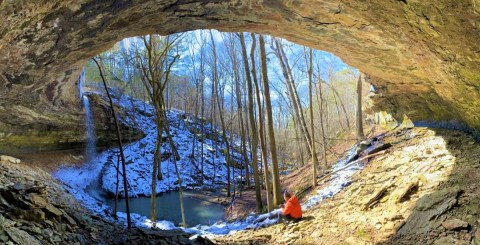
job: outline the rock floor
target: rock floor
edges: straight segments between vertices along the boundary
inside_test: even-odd
[[[480,176],[480,145],[469,135],[461,132],[439,129],[413,128],[411,129],[400,129],[386,134],[382,141],[392,145],[385,154],[372,158],[365,168],[353,177],[352,183],[337,195],[306,212],[303,221],[293,224],[280,224],[254,231],[242,231],[229,236],[211,238],[218,243],[253,244],[369,244],[479,244],[480,234],[478,228],[480,224],[480,187],[478,183]]]

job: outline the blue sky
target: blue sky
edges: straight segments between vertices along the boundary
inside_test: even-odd
[[[201,39],[203,38],[210,42],[210,32],[207,30],[198,30],[184,33],[183,46],[179,51],[181,58],[174,68],[174,72],[178,75],[183,75],[193,77],[191,68],[192,58],[192,54],[196,55],[196,65],[198,66],[198,58],[202,45],[206,50],[205,55],[206,63],[211,59],[211,44],[202,44]],[[308,97],[308,82],[306,74],[306,68],[304,56],[304,47],[288,41],[282,40],[285,52],[288,58],[290,66],[292,67],[294,79],[296,83],[300,97],[305,105]],[[317,62],[319,65],[321,78],[325,81],[329,82],[329,73],[336,73],[342,70],[347,69],[352,70],[354,74],[358,74],[358,70],[347,65],[338,57],[330,53],[323,51],[314,49],[314,72],[317,73]],[[273,105],[277,106],[281,99],[276,90],[287,91],[283,87],[284,79],[277,59],[270,47],[271,43],[269,36],[266,36],[266,47],[268,67],[268,72],[271,89],[271,97]],[[223,33],[215,30],[211,30],[212,35],[216,45],[218,59],[231,59],[225,55],[227,51],[228,39],[229,33]],[[247,53],[250,53],[251,38],[249,33],[244,33],[247,47]],[[133,37],[123,41],[124,45],[128,47],[135,41]],[[210,82],[210,71],[206,71],[206,84]],[[239,64],[241,64],[240,47],[237,51]],[[226,90],[231,92],[231,88],[227,83]],[[243,77],[243,67],[240,67],[240,71]],[[210,65],[206,64],[206,68],[210,70]],[[257,51],[258,49],[258,35],[257,37]],[[220,71],[228,74],[229,71]],[[258,67],[257,72],[261,72]]]

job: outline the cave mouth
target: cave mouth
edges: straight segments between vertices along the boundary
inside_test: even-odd
[[[85,141],[95,141],[95,133],[88,132],[92,125],[97,132],[104,121],[96,122],[97,114],[105,112],[97,109],[106,103],[101,101],[106,99],[102,75],[118,107],[127,126],[143,130],[146,137],[129,145],[125,151],[125,156],[135,176],[141,176],[149,171],[153,157],[152,148],[155,144],[155,112],[152,108],[152,88],[148,75],[168,68],[168,80],[158,73],[156,78],[165,82],[164,98],[168,121],[172,128],[172,134],[180,153],[189,152],[179,160],[199,162],[204,156],[197,153],[199,146],[187,149],[182,149],[196,142],[195,137],[206,135],[200,142],[218,142],[205,147],[211,151],[216,151],[216,144],[222,144],[226,139],[220,139],[220,132],[226,131],[238,141],[244,126],[237,119],[242,116],[244,124],[247,119],[245,112],[247,105],[248,76],[252,76],[258,88],[255,95],[259,100],[254,105],[265,103],[263,78],[261,74],[259,35],[243,33],[245,49],[249,52],[244,58],[240,33],[230,33],[213,30],[200,30],[185,33],[175,34],[169,37],[157,35],[127,38],[114,45],[110,50],[96,56],[83,67],[78,81],[78,91],[82,99],[86,128]],[[293,98],[289,93],[297,94],[299,105],[305,109],[311,106],[319,110],[327,110],[332,112],[324,116],[330,121],[323,129],[325,134],[332,136],[350,131],[353,126],[356,104],[351,98],[356,96],[356,87],[359,71],[347,65],[339,58],[327,52],[308,48],[279,38],[265,36],[268,86],[271,90],[272,111],[275,118],[274,131],[286,138],[293,137]],[[114,176],[112,161],[117,158],[115,149],[108,149],[103,152],[93,152],[87,148],[85,155],[89,160],[84,169],[62,169],[54,174],[62,181],[80,190],[85,186],[96,187],[95,192],[106,196],[110,206],[114,201],[107,198],[115,195],[114,182],[110,177]],[[297,138],[297,146],[291,148],[286,141],[279,142],[279,149],[283,149],[279,157],[282,164],[281,172],[285,174],[291,172],[290,159],[301,156],[301,162],[307,162],[306,146]],[[137,200],[137,212],[143,215],[149,214],[149,186],[142,180],[134,179],[128,182],[133,186],[132,192],[142,197]],[[166,171],[166,182],[161,182],[160,192],[175,190],[176,180]],[[172,155],[171,148],[164,139],[161,158],[167,168]],[[150,52],[161,54],[169,47],[163,63],[150,65]],[[195,177],[185,174],[186,189],[200,188]],[[309,82],[315,85],[311,88],[316,97],[313,102],[308,101]],[[265,116],[265,108],[255,107],[256,118]],[[78,176],[88,175],[91,183],[77,183]],[[232,155],[241,156],[239,144],[234,146]],[[232,170],[232,176],[242,176],[242,168]],[[312,82],[308,77],[309,56],[311,59]],[[234,166],[242,166],[242,159],[234,159]],[[223,160],[212,157],[204,161],[218,162]],[[212,125],[207,130],[196,121]],[[366,96],[369,92],[369,86],[365,86],[362,94]],[[226,129],[222,120],[221,115],[229,122]],[[314,120],[320,120],[321,114],[315,113]],[[251,69],[245,69],[245,57]],[[212,213],[212,219],[218,219],[218,213]],[[170,47],[169,38],[177,41]],[[226,177],[220,174],[218,182]],[[98,165],[108,159],[103,167]],[[100,63],[101,74],[96,62]],[[135,173],[139,168],[142,173]],[[69,178],[74,173],[75,178]]]

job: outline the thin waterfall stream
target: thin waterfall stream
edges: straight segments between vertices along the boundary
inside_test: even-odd
[[[85,81],[86,70],[87,69],[83,68],[79,80],[79,93],[81,97],[83,104],[83,108],[85,112],[86,135],[86,160],[89,161],[94,159],[96,155],[96,138],[95,131],[92,114],[89,100],[88,96],[84,94],[84,90],[83,88]]]

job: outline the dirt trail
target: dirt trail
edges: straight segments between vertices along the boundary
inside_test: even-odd
[[[383,142],[392,144],[387,153],[370,160],[365,169],[354,175],[351,185],[332,198],[305,212],[305,220],[295,224],[280,224],[254,231],[242,231],[230,236],[213,238],[218,243],[230,243],[309,244],[462,244],[473,244],[472,240],[479,239],[480,233],[477,228],[480,224],[480,187],[478,183],[480,176],[480,145],[471,136],[461,132],[441,129],[414,128],[394,131],[386,135]]]

